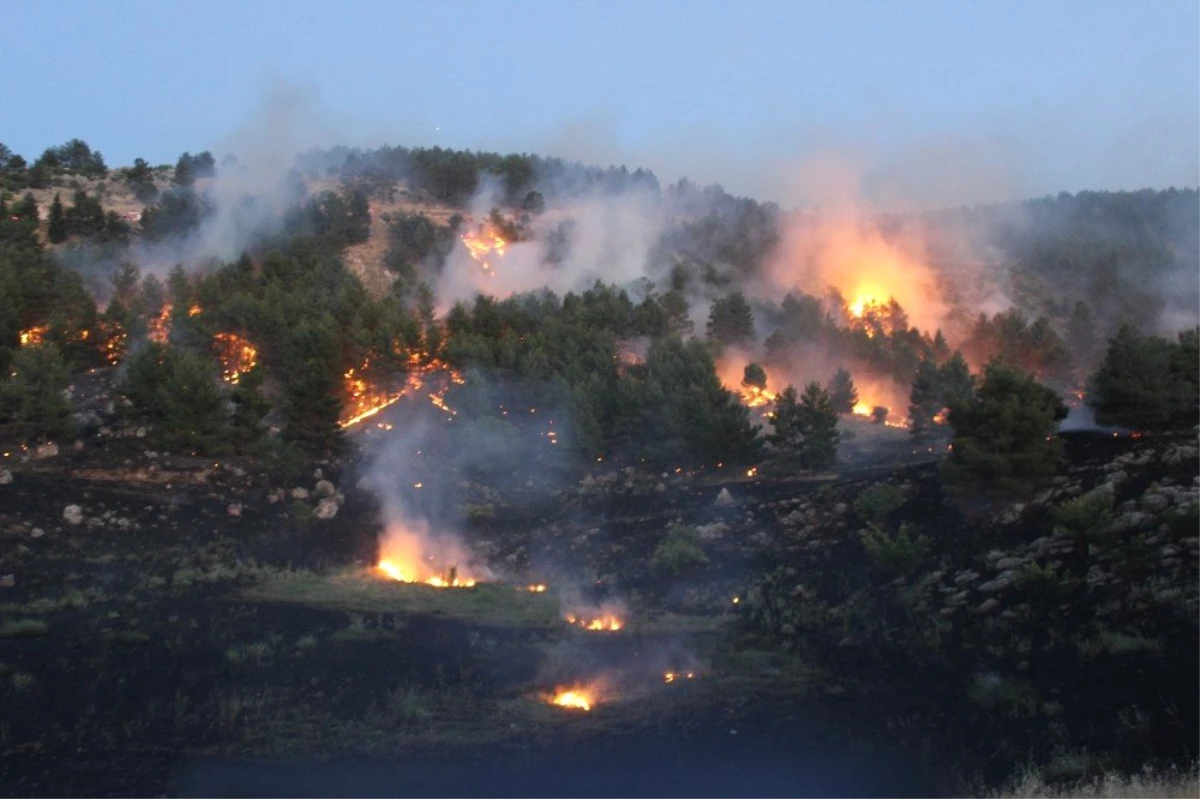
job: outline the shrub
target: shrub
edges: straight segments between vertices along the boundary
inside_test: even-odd
[[[881,484],[872,487],[859,495],[854,504],[854,508],[857,514],[868,522],[882,523],[888,515],[901,506],[905,500],[903,493],[896,487],[886,484]]]
[[[701,545],[698,533],[693,527],[675,522],[668,527],[666,538],[658,545],[650,557],[649,564],[653,571],[671,576],[677,576],[697,569],[707,564],[709,560]]]
[[[908,524],[902,525],[895,536],[889,536],[885,530],[873,523],[859,534],[867,557],[872,566],[884,571],[904,576],[910,575],[917,571],[927,558],[931,548],[931,541],[924,535],[912,536]]]

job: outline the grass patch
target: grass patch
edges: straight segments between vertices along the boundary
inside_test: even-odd
[[[1093,799],[1159,797],[1170,799],[1200,796],[1200,781],[1195,765],[1186,770],[1144,770],[1141,774],[1131,775],[1108,773],[1090,780],[1063,782],[1056,782],[1041,770],[1034,769],[1025,771],[1003,791],[991,795],[998,797],[1044,797],[1048,799],[1066,799],[1070,797]]]
[[[0,638],[32,637],[46,635],[49,631],[49,625],[42,621],[34,619],[18,619],[5,622],[0,626]]]
[[[125,630],[117,632],[112,636],[112,642],[127,645],[145,645],[150,643],[151,637],[147,634],[142,632]]]
[[[301,574],[268,580],[241,593],[242,598],[257,601],[292,603],[356,613],[426,615],[445,617],[484,625],[533,628],[560,626],[559,603],[552,595],[517,590],[509,585],[479,584],[471,588],[441,589],[425,585],[403,583],[377,578],[362,569],[326,575]],[[375,631],[364,629],[367,634]]]

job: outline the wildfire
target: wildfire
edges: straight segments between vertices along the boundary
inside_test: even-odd
[[[859,294],[852,302],[848,304],[847,309],[851,315],[856,318],[861,318],[866,310],[880,303],[873,294]]]
[[[161,344],[166,344],[170,334],[171,324],[171,319],[173,308],[172,304],[166,303],[163,307],[158,317],[151,320],[148,325],[148,338],[152,341]]]
[[[488,259],[494,254],[499,257],[504,257],[506,253],[507,243],[490,225],[484,225],[474,232],[468,232],[462,235],[461,239],[472,259],[480,263],[482,270],[493,276],[495,274]]]
[[[534,593],[543,593],[547,591],[547,586],[544,584],[532,584],[527,586],[517,588],[517,590],[522,590]]]
[[[554,705],[570,709],[589,711],[595,701],[594,693],[590,690],[585,688],[564,689],[558,688],[550,698],[550,702]]]
[[[440,588],[470,588],[493,575],[484,567],[473,567],[470,553],[453,536],[439,536],[432,533],[420,522],[394,522],[389,525],[380,540],[380,555],[374,571],[380,577],[406,583],[418,583]]]
[[[218,333],[213,336],[217,351],[218,358],[222,365],[222,379],[232,384],[237,384],[241,376],[253,369],[257,363],[257,349],[249,344],[247,340],[233,333]]]
[[[859,402],[853,407],[852,411],[854,415],[860,416],[868,418],[872,416],[873,407],[869,404],[864,402]]]
[[[30,328],[19,332],[19,338],[21,346],[31,346],[41,344],[45,335],[49,329],[49,325],[43,325]]]
[[[456,567],[451,566],[444,573],[427,576],[423,576],[425,569],[423,564],[419,564],[417,569],[406,568],[397,561],[385,558],[380,560],[376,567],[377,572],[383,576],[399,582],[412,583],[421,583],[440,588],[469,588],[476,585],[477,581],[472,578],[458,575]]]
[[[572,614],[565,615],[565,620],[570,624],[589,631],[620,631],[624,626],[624,621],[616,615],[608,613],[593,617],[583,617]]]
[[[369,368],[369,360],[359,369],[351,368],[344,373],[344,389],[345,393],[344,418],[338,424],[343,428],[347,428],[375,415],[397,402],[407,394],[418,392],[425,388],[427,377],[432,374],[444,376],[445,381],[430,389],[428,398],[431,403],[452,418],[458,413],[446,403],[445,396],[450,384],[462,385],[465,381],[461,374],[440,360],[434,360],[423,366],[415,366],[422,359],[418,353],[409,357],[410,368],[403,386],[391,390],[370,384],[364,374]]]
[[[198,304],[194,304],[189,307],[188,314],[189,317],[194,317],[202,313],[202,307]]]
[[[664,682],[669,684],[678,680],[690,680],[695,678],[695,672],[677,672],[669,671],[664,673]]]
[[[756,408],[761,407],[773,402],[777,399],[777,395],[765,389],[754,386],[742,386],[740,394],[745,405],[750,408]]]

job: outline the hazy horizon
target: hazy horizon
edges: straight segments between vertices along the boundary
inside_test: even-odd
[[[245,130],[281,151],[328,144],[432,146],[537,153],[593,164],[651,168],[665,184],[682,177],[793,208],[849,200],[878,209],[923,208],[1009,200],[1080,191],[1200,186],[1200,8],[1189,2],[843,3],[603,3],[346,3],[333,13],[314,3],[207,4],[203,12],[124,1],[52,15],[50,7],[10,8],[0,40],[12,66],[0,78],[0,96],[21,114],[0,122],[0,141],[32,161],[46,147],[80,136],[118,167],[139,158],[172,164],[182,151],[235,152]],[[54,31],[49,45],[34,31]]]

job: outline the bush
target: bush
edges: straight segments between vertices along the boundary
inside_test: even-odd
[[[908,524],[902,525],[895,536],[889,536],[885,530],[872,523],[867,529],[860,532],[860,539],[869,562],[878,569],[903,576],[912,575],[924,563],[931,549],[931,541],[924,535],[912,536]]]
[[[650,568],[655,572],[675,577],[693,571],[707,564],[709,560],[701,545],[698,533],[693,527],[679,523],[672,523],[668,528],[666,538],[656,547],[649,560]]]
[[[882,523],[890,514],[904,503],[905,497],[899,489],[891,485],[881,484],[873,487],[862,493],[854,503],[854,508],[857,514],[868,522]]]

